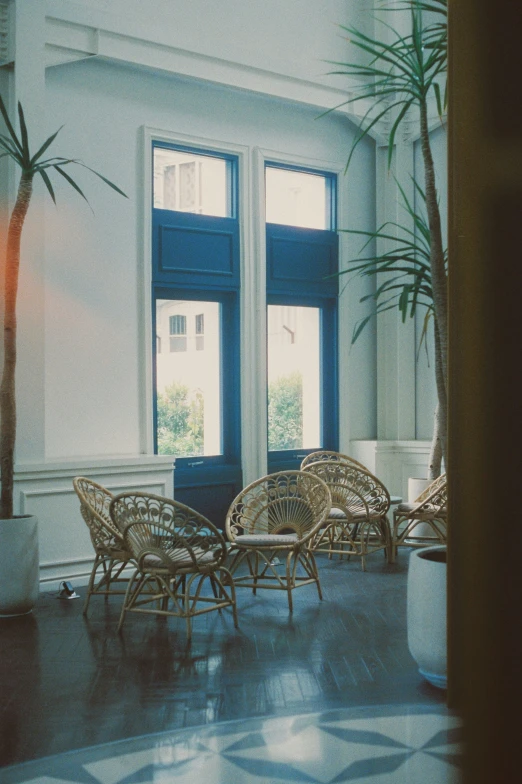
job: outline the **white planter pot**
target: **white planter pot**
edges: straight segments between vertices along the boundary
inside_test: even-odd
[[[419,549],[412,552],[410,556],[407,587],[407,628],[409,649],[418,666],[420,674],[433,685],[440,688],[447,688],[447,642],[446,625],[447,581],[446,546],[436,546]]]
[[[33,516],[18,516],[8,520],[0,520],[0,617],[6,617],[26,614],[30,612],[37,601],[39,590],[39,559],[37,518]]]

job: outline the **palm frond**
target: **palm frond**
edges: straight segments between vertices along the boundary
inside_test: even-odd
[[[88,202],[87,198],[79,186],[60,166],[55,164],[53,168],[75,189],[84,200]]]
[[[56,200],[54,190],[52,186],[52,184],[47,174],[43,169],[40,173],[40,174],[54,203],[56,204]]]
[[[0,97],[0,113],[1,113],[5,123],[11,140],[18,150],[20,154],[23,154],[23,148],[21,143],[15,131],[9,118],[8,113],[2,98]]]
[[[107,178],[96,171],[82,162],[78,161],[77,164],[87,169],[111,188],[124,197],[128,198],[127,194],[126,194],[115,184]]]
[[[60,131],[63,127],[62,125],[59,129],[46,140],[37,152],[31,159],[31,165],[34,166],[38,160],[52,143]]]
[[[394,27],[381,19],[377,20],[391,36],[391,41],[368,35],[353,27],[340,25],[340,29],[347,34],[349,42],[363,54],[364,62],[330,62],[337,68],[329,74],[349,76],[360,81],[361,85],[352,96],[335,108],[340,108],[361,100],[370,100],[372,104],[360,121],[348,155],[346,170],[349,166],[356,148],[380,121],[391,118],[390,128],[387,132],[388,152],[388,166],[391,166],[393,146],[399,129],[413,107],[426,107],[429,96],[433,94],[439,115],[442,117],[446,102],[447,32],[447,0],[404,0],[398,5],[380,10],[409,10],[411,18],[410,32],[404,36]],[[437,13],[437,21],[423,26],[423,12]]]
[[[352,337],[353,344],[371,319],[385,310],[397,308],[401,314],[402,321],[414,317],[419,307],[425,308],[428,313],[434,313],[433,292],[431,282],[430,245],[430,231],[424,214],[414,207],[410,201],[403,186],[396,181],[401,198],[401,205],[408,219],[408,223],[403,224],[396,221],[387,221],[375,230],[340,229],[345,233],[364,238],[363,251],[374,241],[384,242],[384,250],[351,259],[346,270],[340,271],[337,276],[347,275],[351,276],[370,277],[384,276],[372,292],[361,297],[359,301],[363,304],[371,301],[374,305],[373,312],[357,322]],[[414,190],[422,206],[426,204],[426,196],[420,185],[413,179]],[[426,340],[423,332],[421,340]]]
[[[33,176],[40,175],[52,199],[56,204],[56,196],[48,171],[53,169],[61,175],[77,192],[89,204],[88,200],[81,188],[71,176],[64,171],[63,166],[76,165],[85,168],[119,194],[127,198],[127,194],[113,182],[78,159],[67,158],[60,156],[55,156],[45,159],[41,158],[52,144],[63,126],[46,139],[34,155],[30,155],[29,135],[22,105],[18,101],[18,115],[20,127],[20,139],[18,136],[10,120],[4,101],[0,95],[0,111],[9,135],[0,134],[0,157],[9,157],[27,174]]]
[[[21,103],[18,101],[18,110],[21,138],[22,148],[23,168],[26,169],[30,168],[30,159],[29,144],[28,133],[24,115]]]

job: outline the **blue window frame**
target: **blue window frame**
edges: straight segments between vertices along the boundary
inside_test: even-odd
[[[230,290],[240,288],[238,200],[237,195],[237,157],[188,147],[155,143],[153,147],[153,203],[162,205],[153,207],[152,224],[152,275],[154,281],[184,288],[200,287]],[[169,168],[161,162],[160,153],[166,156],[177,153],[198,160],[223,163],[222,170],[215,178],[218,184],[214,190],[220,189],[219,195],[210,200],[210,211],[218,204],[217,214],[201,212],[205,207],[203,201],[196,196],[193,200],[193,211],[165,208],[164,202],[156,195],[161,188],[161,173]],[[196,193],[206,193],[213,188],[210,175],[205,183],[205,179],[196,178],[194,186]],[[188,202],[188,194],[183,201]]]
[[[301,173],[321,180],[318,197],[312,192],[308,195],[318,214],[307,217],[300,213],[297,217],[302,225],[292,225],[282,222],[288,213],[283,203],[281,222],[271,221],[266,224],[266,260],[267,304],[297,309],[315,309],[312,320],[315,324],[313,336],[315,347],[314,361],[305,357],[305,367],[313,361],[319,375],[314,393],[316,410],[312,412],[316,422],[308,429],[311,435],[305,436],[306,422],[311,416],[306,414],[305,392],[306,381],[299,376],[293,380],[294,387],[286,387],[281,394],[283,401],[293,395],[288,406],[293,405],[302,421],[301,432],[286,425],[286,429],[302,444],[294,446],[290,437],[284,449],[270,448],[271,433],[281,431],[282,426],[273,424],[275,405],[269,413],[269,446],[268,461],[269,471],[297,467],[306,453],[318,448],[338,449],[338,385],[337,352],[338,240],[336,229],[336,176],[328,172],[267,162],[265,171]],[[280,324],[280,341],[298,342],[298,334],[293,325]],[[269,379],[269,405],[274,395],[272,383]],[[271,365],[269,335],[268,340],[268,358],[269,374]],[[267,206],[267,217],[276,212]],[[306,182],[306,178],[295,177],[296,181]],[[292,376],[289,372],[286,377],[290,381]],[[309,198],[305,188],[304,199]]]
[[[242,485],[240,444],[239,323],[239,296],[240,274],[238,205],[237,193],[238,157],[210,150],[153,142],[152,272],[153,354],[154,391],[153,410],[155,452],[176,449],[175,480],[175,497],[199,510],[222,528],[229,504]],[[164,406],[173,399],[176,403],[173,429],[182,437],[170,440],[158,426],[160,406],[162,428],[166,418]],[[175,381],[169,384],[169,368],[189,367],[193,383],[185,384],[174,374]],[[213,375],[209,383],[204,370],[209,355],[213,358]]]
[[[239,343],[237,339],[239,332],[239,310],[237,292],[211,291],[205,289],[177,290],[161,285],[153,285],[153,336],[158,334],[157,304],[170,301],[178,305],[185,303],[219,303],[219,351],[220,361],[219,384],[219,397],[222,402],[219,423],[222,436],[219,440],[220,446],[217,454],[205,455],[176,456],[176,481],[184,470],[205,465],[210,466],[240,463],[240,409],[239,386],[237,382],[237,369],[239,365]],[[153,364],[153,371],[156,382],[154,386],[154,452],[158,452],[158,354],[154,351]],[[195,351],[199,350],[196,342]]]

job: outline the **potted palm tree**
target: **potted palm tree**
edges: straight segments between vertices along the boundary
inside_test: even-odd
[[[430,321],[433,325],[435,361],[435,375],[438,401],[429,464],[429,480],[441,475],[441,463],[446,457],[447,398],[447,254],[443,244],[441,221],[428,122],[428,106],[433,99],[441,117],[446,103],[447,43],[447,0],[398,0],[389,11],[410,12],[410,32],[404,34],[386,23],[383,39],[370,37],[353,28],[342,28],[349,34],[351,43],[364,53],[365,63],[335,64],[341,67],[333,73],[351,75],[363,80],[364,86],[350,102],[363,98],[369,101],[370,108],[362,119],[349,154],[347,169],[358,144],[380,120],[388,120],[388,167],[390,167],[397,131],[412,111],[417,110],[420,123],[420,141],[424,166],[424,183],[414,180],[415,201],[421,205],[421,210],[410,203],[403,188],[397,182],[407,220],[404,224],[393,222],[382,225],[375,231],[347,230],[364,237],[363,251],[376,241],[378,250],[352,260],[348,272],[366,276],[381,276],[374,292],[361,300],[372,298],[375,304],[373,312],[357,323],[352,336],[353,344],[373,315],[398,307],[403,319],[415,316],[418,306],[426,308],[421,342],[426,336]],[[409,647],[423,677],[437,687],[446,688],[446,547],[442,546],[415,550],[410,559],[407,602]]]
[[[21,170],[16,199],[9,221],[5,257],[3,303],[3,366],[0,390],[0,468],[1,484],[0,507],[0,616],[18,615],[31,611],[38,594],[38,548],[37,521],[34,516],[22,516],[14,514],[13,503],[14,473],[14,454],[16,438],[16,406],[15,385],[17,328],[16,311],[22,231],[30,203],[35,176],[41,177],[52,199],[56,203],[55,193],[50,177],[50,173],[57,173],[87,201],[81,188],[65,169],[73,165],[87,169],[121,195],[126,196],[115,184],[78,160],[56,156],[44,157],[61,129],[51,135],[36,152],[31,153],[28,132],[22,107],[18,102],[19,135],[15,130],[3,101],[0,96],[0,111],[8,133],[0,135],[0,158],[5,157],[14,162]]]
[[[429,480],[440,476],[442,459],[446,457],[447,401],[447,254],[443,243],[440,213],[428,119],[430,104],[433,100],[441,117],[446,105],[447,53],[447,0],[399,0],[392,8],[388,3],[384,10],[410,13],[410,33],[404,34],[389,24],[383,25],[383,38],[372,38],[352,27],[341,27],[348,34],[350,42],[364,54],[364,63],[335,63],[338,69],[331,73],[348,75],[362,80],[364,86],[345,104],[364,99],[371,105],[361,121],[349,154],[347,169],[358,145],[380,121],[388,121],[388,166],[391,166],[394,144],[402,123],[408,121],[411,113],[417,110],[420,124],[420,142],[424,167],[424,182],[414,181],[414,191],[421,210],[409,202],[403,188],[398,184],[405,213],[405,223],[386,223],[372,233],[348,229],[348,233],[362,235],[366,239],[364,250],[374,240],[380,241],[377,252],[351,260],[349,269],[339,274],[353,273],[368,276],[386,273],[373,294],[363,298],[375,300],[375,310],[356,324],[352,338],[353,344],[373,315],[395,308],[401,312],[403,321],[409,316],[414,318],[418,307],[425,306],[426,314],[421,341],[425,338],[431,321],[433,328],[436,384],[438,401],[429,464]]]

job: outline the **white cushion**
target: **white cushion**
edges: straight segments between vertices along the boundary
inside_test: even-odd
[[[194,563],[187,548],[176,548],[168,553],[168,558],[175,566],[183,568],[194,565]],[[215,555],[213,551],[203,551],[199,548],[194,548],[193,552],[198,564],[207,564],[215,561]],[[150,568],[167,568],[165,564],[160,557],[153,554],[149,554],[144,558],[143,565]]]
[[[400,515],[409,515],[413,514],[416,516],[426,518],[434,517],[437,512],[437,508],[429,504],[421,506],[416,512],[417,503],[402,503],[397,508],[395,514]],[[440,513],[444,514],[446,509],[441,509]]]
[[[237,545],[246,546],[267,546],[290,545],[294,544],[298,539],[297,534],[247,534],[238,536],[234,540]]]
[[[361,519],[365,519],[367,515],[366,510],[362,505],[357,507],[352,507],[350,510],[351,518],[350,516],[350,521]],[[344,511],[339,508],[333,507],[330,512],[328,516],[328,520],[347,520],[346,515]]]

